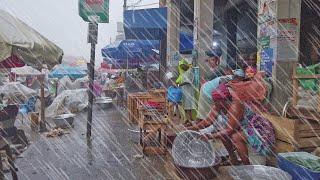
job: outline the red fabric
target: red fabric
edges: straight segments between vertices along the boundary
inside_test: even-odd
[[[14,55],[0,62],[0,68],[8,68],[23,67],[25,64],[22,60],[17,57],[17,56]]]
[[[162,107],[162,103],[149,101],[145,103],[144,102],[144,106],[151,108],[156,108],[154,109],[161,108]]]
[[[261,76],[257,75],[255,75],[255,77],[249,81],[233,82],[228,83],[228,86],[231,87],[231,92],[232,98],[234,98],[243,101],[261,101],[265,99],[267,90]]]
[[[212,99],[215,101],[225,100],[231,97],[231,95],[227,86],[225,85],[227,84],[220,84],[217,89],[212,92]]]
[[[110,69],[111,68],[108,63],[104,62],[101,63],[101,68]]]

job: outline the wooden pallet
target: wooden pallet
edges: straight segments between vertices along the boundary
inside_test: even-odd
[[[269,114],[263,114],[263,116],[269,120],[273,125],[275,129],[276,133],[276,138],[277,140],[275,152],[277,153],[286,152],[298,151],[302,150],[305,151],[310,152],[320,146],[320,123],[316,121],[299,119],[291,119],[273,115]]]

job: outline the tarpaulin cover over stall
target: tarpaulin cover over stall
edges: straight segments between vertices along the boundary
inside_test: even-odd
[[[154,40],[159,40],[163,39],[166,35],[167,27],[167,8],[150,8],[152,9],[129,10],[124,11],[124,27],[126,39],[130,39],[149,40],[147,41]],[[185,32],[180,32],[180,52],[192,51],[193,47],[193,35]]]
[[[158,40],[162,39],[166,36],[167,22],[167,8],[152,8],[150,9],[128,10],[127,9],[124,13],[124,27],[125,35],[127,39],[131,39],[152,40]]]
[[[8,13],[0,9],[0,62],[10,60],[13,56],[15,61],[20,60],[29,65],[34,66],[38,66],[41,64],[47,64],[49,70],[57,64],[60,64],[63,55],[63,51],[57,46],[33,29],[20,20],[14,17]],[[6,63],[9,65],[12,63]]]

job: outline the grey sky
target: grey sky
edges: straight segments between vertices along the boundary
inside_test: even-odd
[[[19,18],[45,36],[64,50],[65,55],[82,56],[89,60],[90,54],[90,46],[87,42],[87,23],[80,18],[78,14],[78,0],[0,0],[0,8]],[[99,24],[99,38],[96,53],[96,58],[99,64],[102,59],[100,49],[110,43],[110,38],[115,39],[116,31],[116,22],[122,21],[123,0],[110,0],[110,24]],[[148,4],[158,2],[158,0],[145,0],[140,4]],[[129,5],[140,0],[129,0]]]

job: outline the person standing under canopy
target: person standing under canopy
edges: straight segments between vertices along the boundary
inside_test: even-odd
[[[208,51],[206,51],[206,55],[209,57],[206,60],[210,69],[210,73],[205,76],[202,80],[202,84],[206,82],[214,79],[218,77],[226,75],[225,74],[225,68],[227,67],[222,66],[220,61],[221,55],[222,57],[222,52],[221,48],[217,47],[215,47]]]
[[[184,111],[185,114],[184,119],[185,124],[190,124],[191,120],[193,119],[192,116],[192,110],[196,110],[197,109],[196,98],[196,88],[194,85],[194,75],[193,71],[192,66],[191,64],[186,61],[188,60],[184,60],[180,63],[179,67],[183,72],[183,73],[180,80],[178,81],[182,91],[182,104]]]

